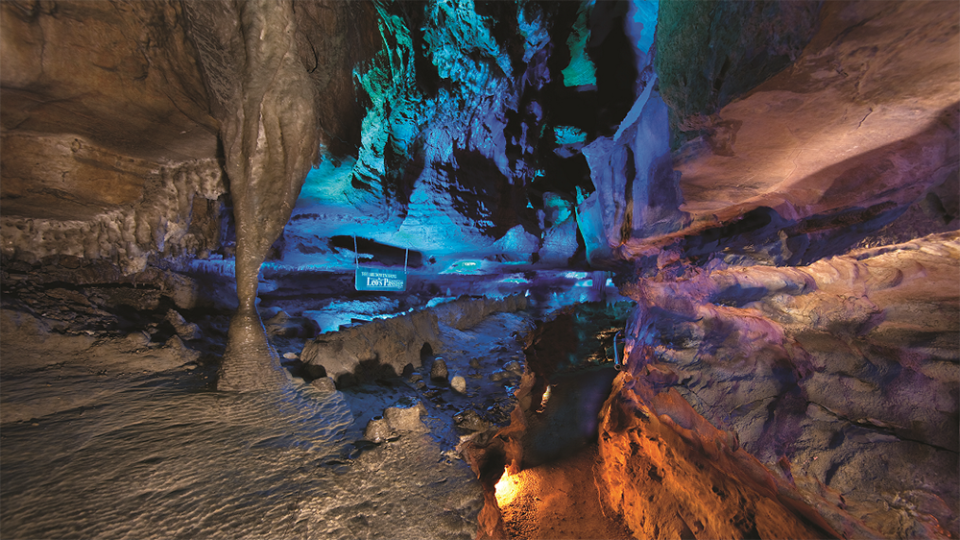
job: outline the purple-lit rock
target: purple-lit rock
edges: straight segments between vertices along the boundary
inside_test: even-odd
[[[952,2],[657,1],[187,2],[94,3],[0,2],[0,161],[2,532],[13,537],[205,536],[328,538],[958,537],[959,270],[960,8]],[[397,276],[396,291],[356,290],[359,267]]]

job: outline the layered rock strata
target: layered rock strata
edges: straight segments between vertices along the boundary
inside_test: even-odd
[[[604,413],[600,443],[610,504],[631,518],[634,532],[643,536],[690,530],[696,537],[750,537],[754,526],[761,536],[797,537],[768,505],[777,500],[828,532],[845,537],[950,537],[958,535],[957,426],[960,397],[960,315],[960,235],[954,231],[892,246],[864,249],[797,268],[747,267],[691,269],[679,279],[644,279],[624,289],[639,305],[628,330],[628,372],[620,376]],[[740,477],[750,488],[732,487]]]
[[[207,98],[191,46],[183,30],[183,14],[179,2],[154,1],[133,3],[47,2],[9,2],[2,5],[2,115],[0,137],[0,167],[3,181],[0,193],[0,251],[6,259],[36,263],[63,255],[93,262],[110,261],[127,274],[139,272],[159,259],[181,264],[219,247],[221,197],[226,190],[216,156],[216,121],[208,112]]]
[[[678,105],[692,133],[702,134],[677,150],[674,165],[681,174],[682,207],[695,220],[683,234],[689,238],[706,230],[730,227],[759,208],[776,222],[773,233],[780,233],[783,255],[778,264],[806,264],[822,257],[841,253],[860,239],[834,239],[828,230],[840,228],[862,234],[891,222],[912,204],[928,196],[934,206],[956,206],[959,132],[958,107],[960,59],[956,53],[960,38],[955,26],[960,13],[957,6],[934,2],[903,3],[899,2],[827,3],[823,5],[817,33],[789,69],[784,69],[727,106],[699,109],[699,124],[689,118],[689,103]],[[625,256],[639,256],[649,238],[635,237],[620,248]],[[834,252],[817,249],[816,242],[834,243]],[[699,67],[688,67],[689,80],[700,78]],[[946,224],[955,216],[948,212],[942,214]]]

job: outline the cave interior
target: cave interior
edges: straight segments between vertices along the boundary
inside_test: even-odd
[[[248,0],[0,1],[0,535],[4,538],[484,538],[497,539],[960,538],[960,4],[954,1],[662,0]]]

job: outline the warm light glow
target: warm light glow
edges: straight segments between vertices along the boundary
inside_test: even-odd
[[[551,395],[551,390],[552,386],[548,385],[546,389],[542,395],[541,402],[539,409],[539,411],[543,411],[547,404]]]
[[[508,505],[515,500],[519,493],[520,489],[520,479],[519,475],[514,475],[504,472],[501,478],[495,486],[495,495],[498,506],[502,508]]]

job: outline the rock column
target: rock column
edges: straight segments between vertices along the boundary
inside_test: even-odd
[[[283,230],[319,147],[315,89],[297,51],[297,27],[292,3],[273,0],[252,0],[241,2],[184,2],[192,38],[197,48],[211,99],[214,116],[218,119],[237,232],[236,275],[239,308],[231,321],[228,342],[218,380],[218,390],[250,391],[276,389],[285,384],[287,376],[280,366],[278,355],[268,342],[256,306],[259,272],[267,251]]]

